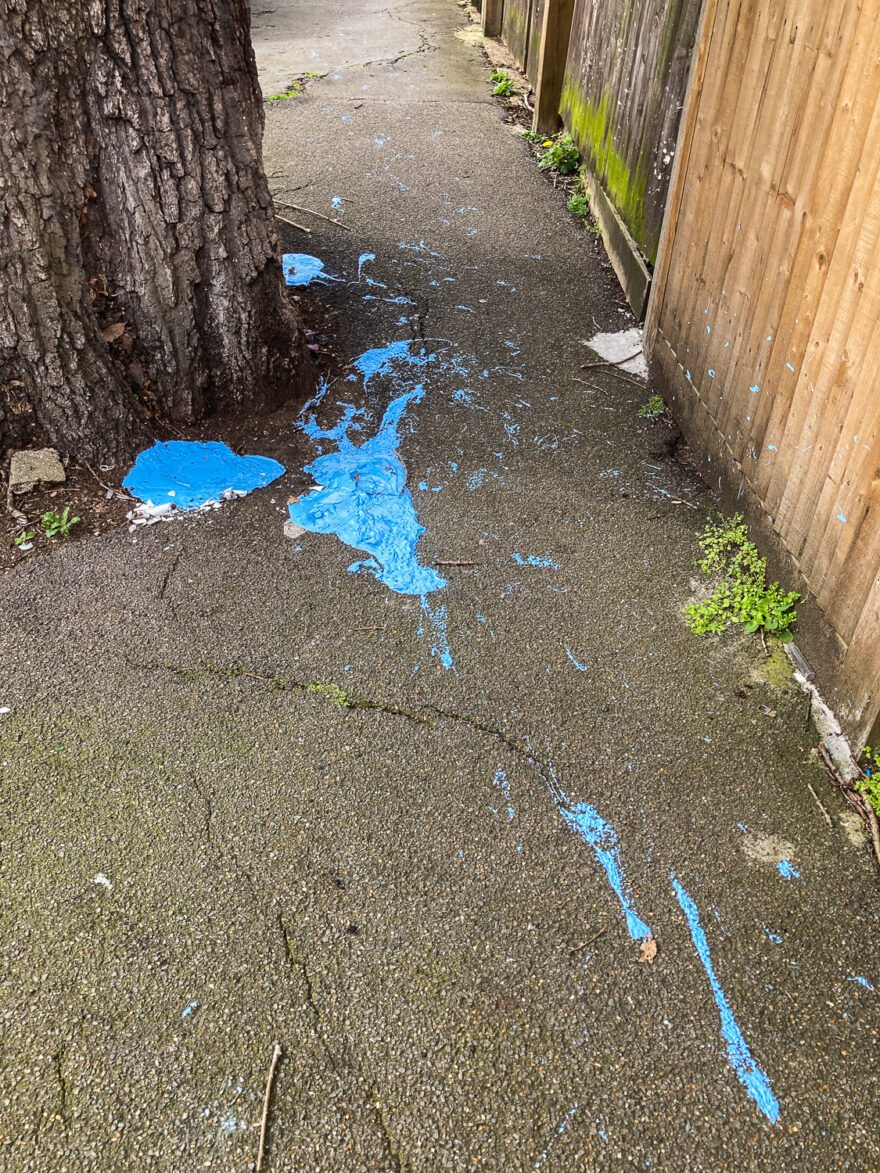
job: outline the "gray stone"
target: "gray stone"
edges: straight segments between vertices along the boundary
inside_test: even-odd
[[[66,482],[66,473],[57,451],[51,448],[35,450],[20,450],[13,453],[10,466],[10,488],[13,493],[20,494],[30,492],[39,486],[53,485]]]
[[[293,520],[287,520],[284,524],[283,529],[284,535],[290,539],[297,539],[305,532],[304,528],[298,525]]]

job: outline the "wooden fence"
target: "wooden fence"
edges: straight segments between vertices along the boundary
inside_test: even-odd
[[[797,638],[817,667],[819,681],[848,732],[862,743],[877,719],[880,697],[880,274],[880,0],[707,0],[681,132],[646,328],[646,341],[665,379],[674,411],[713,486],[760,523],[779,570],[810,599]]]

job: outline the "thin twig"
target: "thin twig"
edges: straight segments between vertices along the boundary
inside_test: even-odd
[[[608,366],[613,367],[619,366],[639,356],[642,352],[641,346],[637,351],[625,358],[618,360],[602,360],[581,365],[580,369],[588,369],[596,367]]]
[[[813,696],[812,691],[808,691],[808,703],[805,721],[805,728],[809,728],[811,721]]]
[[[311,229],[301,225],[284,216],[276,211],[274,214],[276,219],[297,229],[307,234],[311,234]]]
[[[261,1121],[259,1147],[255,1169],[255,1173],[260,1173],[262,1166],[264,1154],[267,1123],[272,1088],[276,1067],[282,1051],[280,1043],[276,1042],[275,1044],[266,1086]]]
[[[770,653],[769,652],[766,641],[763,629],[761,628],[759,632],[765,656],[769,658]]]
[[[872,839],[876,862],[880,865],[880,824],[869,798],[865,804]]]
[[[121,499],[126,500],[132,500],[127,494],[114,489],[99,478],[88,462],[84,460],[83,464],[100,487],[104,488],[108,492]]]
[[[315,216],[340,227],[347,231],[352,231],[351,227],[338,220],[311,209],[274,197],[275,203],[290,209],[298,211]]]
[[[600,392],[602,389],[595,387],[584,380],[573,376],[572,379],[576,382],[581,384],[587,387],[592,391],[596,392]]]
[[[819,799],[814,789],[810,783],[808,783],[808,788],[830,828],[833,827],[832,820],[827,810]]]
[[[569,950],[570,955],[587,947],[606,932],[607,928],[603,928],[588,939],[580,944],[573,947]]]
[[[434,566],[473,566],[479,564],[473,561],[461,560],[442,560],[434,558]]]

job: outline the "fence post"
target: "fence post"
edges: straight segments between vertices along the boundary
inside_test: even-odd
[[[482,34],[487,37],[496,37],[500,35],[502,26],[503,0],[483,0],[481,18]]]
[[[546,0],[544,8],[537,78],[535,82],[535,102],[532,128],[535,133],[546,135],[555,133],[560,125],[559,109],[573,16],[574,0]]]

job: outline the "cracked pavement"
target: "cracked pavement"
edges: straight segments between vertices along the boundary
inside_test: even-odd
[[[280,1170],[870,1170],[879,1168],[877,1040],[877,988],[877,875],[810,751],[818,739],[784,663],[744,635],[699,641],[681,621],[710,494],[671,458],[665,432],[635,416],[648,391],[595,369],[580,383],[588,336],[633,325],[602,259],[491,98],[481,52],[455,35],[467,18],[450,2],[254,3],[254,38],[266,93],[319,69],[303,95],[267,107],[265,159],[273,183],[352,230],[310,219],[310,238],[282,226],[285,250],[319,254],[333,280],[314,289],[339,318],[338,347],[346,359],[400,338],[424,338],[453,361],[425,374],[425,399],[409,407],[400,447],[421,524],[420,559],[472,564],[443,567],[450,671],[433,652],[419,601],[347,568],[356,555],[332,536],[282,537],[286,496],[302,491],[313,450],[287,410],[256,424],[249,450],[276,456],[289,468],[284,480],[211,514],[69,544],[0,579],[0,778],[3,793],[0,1168],[11,1171],[251,1169],[255,1158],[266,1075],[275,1039],[284,1047],[273,1090],[265,1169]],[[748,1046],[780,1104],[777,1123],[766,1120],[729,1063],[717,1005],[671,883],[672,873],[697,903],[716,975]],[[656,962],[642,965],[600,860],[562,813],[590,803],[615,830],[632,900],[658,941]],[[338,398],[380,414],[396,391],[391,378],[351,384],[341,378],[320,407],[325,424],[338,419]],[[799,876],[785,880],[775,865],[784,850]],[[810,781],[832,815],[829,829],[808,790]]]

